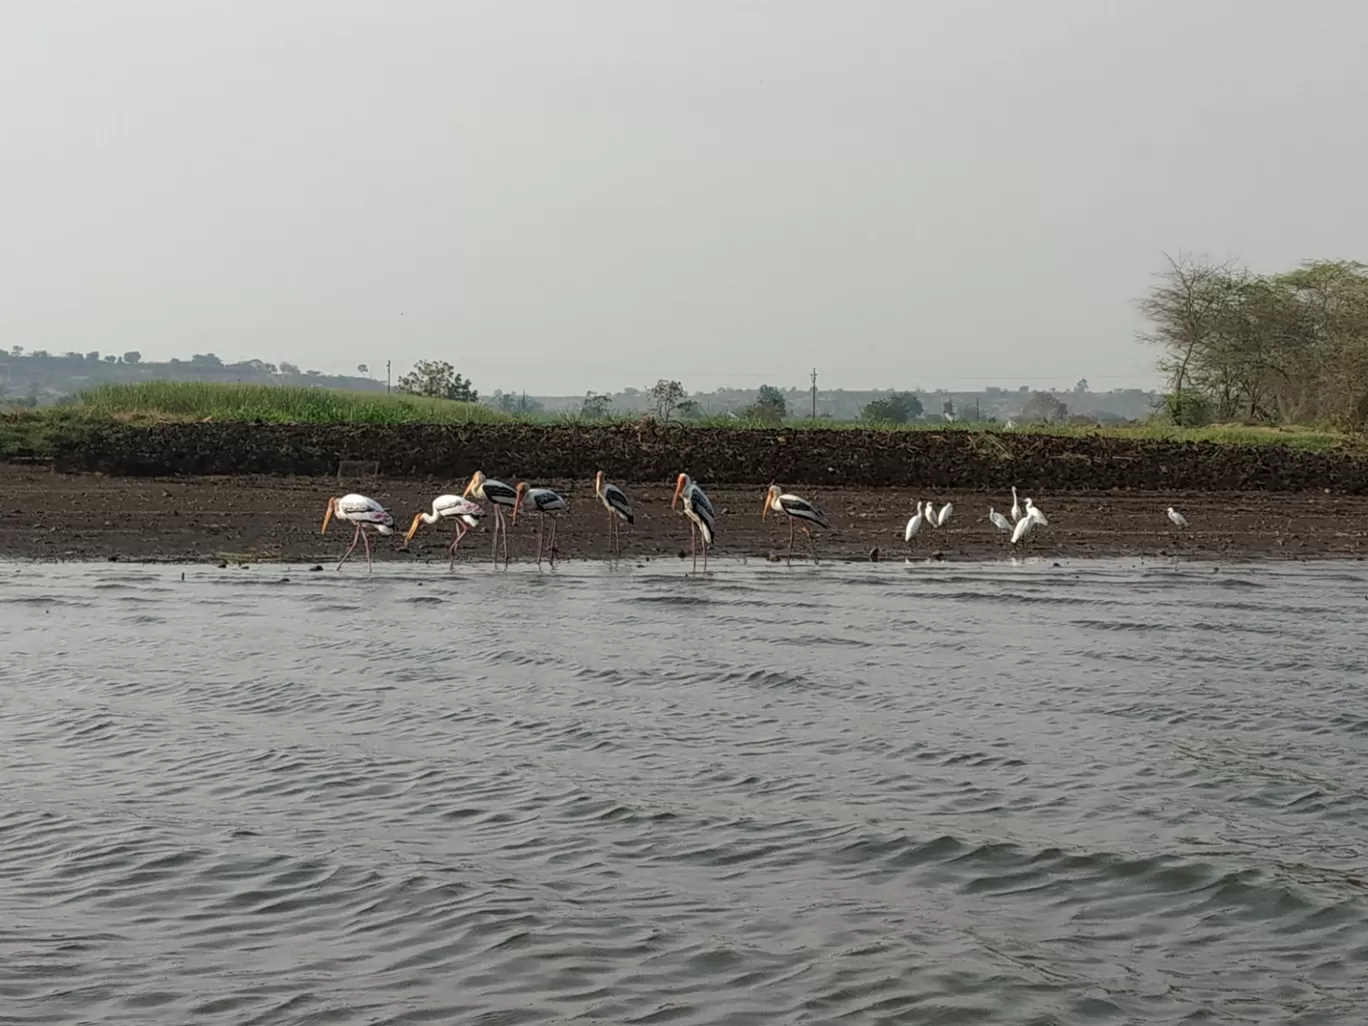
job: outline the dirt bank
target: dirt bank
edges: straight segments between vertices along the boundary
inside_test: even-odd
[[[1069,437],[1025,433],[985,434],[965,431],[753,430],[644,425],[590,426],[505,424],[462,427],[437,425],[293,425],[234,423],[138,425],[110,424],[47,441],[41,456],[54,458],[57,469],[137,476],[269,474],[319,476],[335,475],[340,461],[374,461],[379,475],[389,478],[447,478],[466,475],[479,466],[500,477],[590,479],[598,468],[625,482],[662,482],[684,470],[715,487],[778,480],[792,487],[881,487],[1002,492],[1012,485],[1040,493],[1120,489],[1156,491],[1331,491],[1339,494],[1368,495],[1368,457],[1301,450],[1281,446],[1170,442],[1105,436]]]
[[[222,477],[166,479],[61,474],[0,465],[0,557],[159,560],[334,560],[350,540],[350,528],[334,528],[325,539],[318,534],[324,506],[336,482],[306,477]],[[1051,491],[1033,494],[1052,523],[1033,537],[1032,553],[1047,556],[1181,555],[1189,558],[1368,556],[1368,499],[1312,493],[1300,495],[1181,493],[1104,494]],[[924,528],[913,551],[922,558],[938,552],[946,559],[1004,558],[1010,548],[985,520],[990,501],[1001,510],[1010,505],[1010,496],[944,490],[802,488],[803,493],[826,508],[833,530],[818,533],[819,556],[830,559],[865,559],[877,548],[882,558],[904,558],[903,528],[917,499],[953,500],[957,509],[945,529]],[[721,517],[715,555],[763,559],[785,550],[786,525],[760,518],[763,486],[708,488]],[[688,548],[687,523],[669,510],[671,488],[659,484],[629,487],[638,511],[637,524],[624,532],[626,554],[636,559],[673,559]],[[606,556],[605,513],[593,498],[590,480],[550,481],[572,504],[558,530],[561,559]],[[366,491],[386,504],[404,525],[440,491],[460,490],[461,483],[386,478],[372,482]],[[400,551],[400,537],[376,540],[377,559],[444,560],[442,549],[451,535],[446,527],[422,527],[409,553]],[[514,559],[527,560],[535,554],[535,518],[520,520],[511,533]],[[489,559],[490,530],[487,525],[468,536],[462,558],[480,563]],[[1171,529],[1163,511],[1171,503],[1188,515],[1192,529],[1181,534]]]

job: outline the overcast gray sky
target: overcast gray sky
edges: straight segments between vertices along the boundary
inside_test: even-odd
[[[1192,250],[1273,270],[1310,258],[1368,258],[1367,4],[1353,0],[824,0],[285,0],[0,0],[0,344],[40,348],[288,360],[326,371],[448,358],[482,387],[568,394],[678,378],[689,388],[805,384],[814,364],[825,387],[1069,386],[1082,375],[1097,389],[1157,383],[1133,305],[1169,251]]]

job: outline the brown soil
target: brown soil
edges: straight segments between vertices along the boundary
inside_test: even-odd
[[[0,557],[188,561],[333,560],[347,547],[352,529],[333,526],[326,538],[318,534],[326,499],[341,490],[328,478],[282,477],[154,478],[67,474],[0,464]],[[1052,525],[1033,534],[1027,555],[1078,557],[1167,554],[1193,558],[1358,557],[1368,556],[1368,498],[1309,493],[1162,493],[1034,492]],[[1012,547],[986,520],[990,502],[1005,513],[1011,496],[931,490],[793,488],[825,509],[833,524],[830,532],[816,531],[819,557],[833,560],[904,557],[903,528],[918,498],[955,502],[953,519],[943,529],[923,528],[911,552],[953,560],[1003,557]],[[720,517],[715,557],[781,557],[787,545],[787,523],[760,519],[764,486],[714,487],[706,486]],[[638,509],[635,527],[623,526],[624,554],[637,559],[675,558],[689,550],[688,523],[668,508],[673,488],[659,483],[627,487]],[[559,524],[558,548],[561,560],[607,556],[606,513],[593,497],[591,481],[541,481],[566,495],[572,507]],[[401,529],[441,491],[460,491],[464,483],[382,478],[364,489],[394,512]],[[410,552],[401,552],[402,537],[371,538],[377,559],[442,561],[452,530],[438,525],[421,527]],[[510,533],[513,559],[530,560],[536,552],[536,517],[521,519]],[[490,520],[462,544],[463,561],[485,561],[490,556]],[[1183,533],[1170,528],[1164,511],[1171,503],[1187,516],[1192,527]],[[795,554],[807,559],[801,532]]]
[[[341,461],[374,461],[376,473],[394,478],[440,478],[477,468],[513,468],[526,479],[591,479],[600,468],[616,481],[643,482],[670,480],[681,470],[715,487],[778,480],[793,488],[906,487],[1004,492],[1011,484],[1039,493],[1118,489],[1158,491],[1316,491],[1368,495],[1368,457],[1347,452],[1311,452],[1286,446],[1188,443],[1107,436],[1073,437],[1019,432],[988,435],[967,431],[895,431],[828,429],[731,429],[654,424],[599,426],[504,424],[475,426],[227,423],[112,424],[65,439],[51,439],[43,452],[9,452],[10,458],[52,458],[57,469],[134,476],[262,474],[321,476],[335,475]]]

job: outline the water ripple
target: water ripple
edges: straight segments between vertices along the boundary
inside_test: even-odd
[[[784,567],[720,562],[707,580],[655,568],[514,569],[379,567],[373,578],[270,565],[233,570],[19,565],[6,582],[0,721],[0,1023],[897,1023],[1358,1022],[1368,995],[1368,808],[1362,571],[1336,564],[1219,567],[1112,562]]]

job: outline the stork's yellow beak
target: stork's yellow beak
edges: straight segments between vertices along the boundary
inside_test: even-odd
[[[410,527],[404,537],[404,545],[407,546],[418,529],[421,520],[422,514],[420,513],[415,515]]]
[[[334,513],[336,498],[332,496],[328,501],[325,512],[325,516],[322,524],[321,533],[326,534],[327,529]]]
[[[681,473],[678,478],[676,488],[672,500],[671,507],[672,511],[676,506],[684,488],[685,482],[685,475]]]

